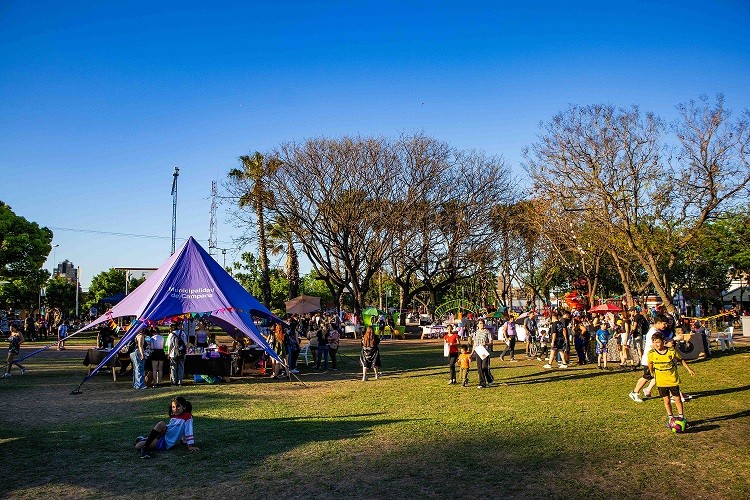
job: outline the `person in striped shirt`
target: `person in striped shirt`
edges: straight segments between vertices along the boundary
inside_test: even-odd
[[[135,448],[140,451],[140,458],[151,458],[150,450],[166,450],[171,448],[179,442],[185,442],[189,451],[195,451],[199,450],[194,445],[192,409],[191,403],[182,397],[175,397],[170,404],[169,412],[170,420],[166,424],[162,421],[158,422],[150,432],[148,436],[139,436],[136,441]]]

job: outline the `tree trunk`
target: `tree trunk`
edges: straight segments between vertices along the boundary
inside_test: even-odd
[[[288,278],[289,282],[289,289],[290,299],[294,298],[301,294],[299,292],[300,287],[299,264],[298,256],[291,237],[287,241]]]
[[[611,248],[610,253],[616,266],[618,272],[620,276],[621,280],[625,293],[627,307],[629,310],[633,310],[635,303],[634,303],[632,291],[630,285],[626,271],[622,267],[620,258],[617,254],[616,250],[612,249]]]
[[[258,227],[257,229],[258,241],[259,263],[260,273],[260,282],[263,305],[269,308],[271,301],[271,293],[269,269],[269,261],[267,253],[267,244],[265,232],[264,212],[263,208],[262,197],[258,196],[255,204]]]

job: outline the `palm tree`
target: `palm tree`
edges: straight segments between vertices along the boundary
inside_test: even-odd
[[[298,255],[294,245],[293,234],[286,218],[278,216],[270,223],[266,229],[272,255],[286,254],[285,272],[289,283],[289,300],[299,295],[300,286],[299,265]]]
[[[265,189],[265,180],[272,175],[280,167],[280,162],[277,157],[266,158],[260,153],[256,151],[252,156],[243,156],[239,157],[242,169],[234,168],[229,173],[229,177],[239,185],[247,184],[247,190],[240,196],[239,203],[240,209],[250,206],[254,207],[257,224],[257,231],[261,288],[263,305],[269,306],[271,301],[271,292],[269,270],[268,246],[264,216],[264,209],[273,206],[274,200],[273,193]]]

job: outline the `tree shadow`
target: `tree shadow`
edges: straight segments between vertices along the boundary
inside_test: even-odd
[[[197,487],[201,485],[201,476],[190,473],[185,463],[191,463],[196,467],[210,467],[220,463],[228,463],[235,470],[250,470],[272,457],[280,457],[294,449],[310,445],[312,450],[329,447],[334,442],[360,438],[374,432],[376,427],[405,423],[405,419],[385,418],[384,413],[359,413],[347,415],[320,416],[314,419],[306,417],[274,417],[245,420],[199,416],[196,420],[196,438],[200,451],[190,454],[181,443],[167,451],[154,452],[150,465],[157,465],[163,475],[186,487]],[[111,496],[129,496],[133,493],[150,495],[148,474],[153,474],[153,467],[129,468],[127,481],[102,481],[111,474],[111,464],[138,460],[133,444],[135,436],[132,423],[107,421],[88,424],[85,428],[51,429],[44,433],[31,433],[15,434],[11,428],[0,431],[0,457],[6,463],[20,448],[37,457],[48,457],[76,455],[97,457],[96,461],[88,462],[85,467],[76,467],[76,474],[63,474],[65,485],[77,490],[94,491]],[[37,476],[26,476],[24,488],[44,487],[48,478]],[[99,437],[116,428],[111,440],[106,440]],[[145,427],[139,432],[147,435],[149,428]],[[65,459],[58,457],[58,463],[65,464]],[[241,397],[236,399],[235,403],[243,404]]]

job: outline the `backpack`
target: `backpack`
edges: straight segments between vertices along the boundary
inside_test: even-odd
[[[177,357],[184,357],[187,352],[187,347],[183,338],[182,331],[179,335],[175,332],[173,332],[173,336],[177,339],[177,343],[174,351]]]
[[[127,353],[130,354],[136,351],[137,349],[137,343],[134,336],[133,340],[132,338],[127,345]]]

